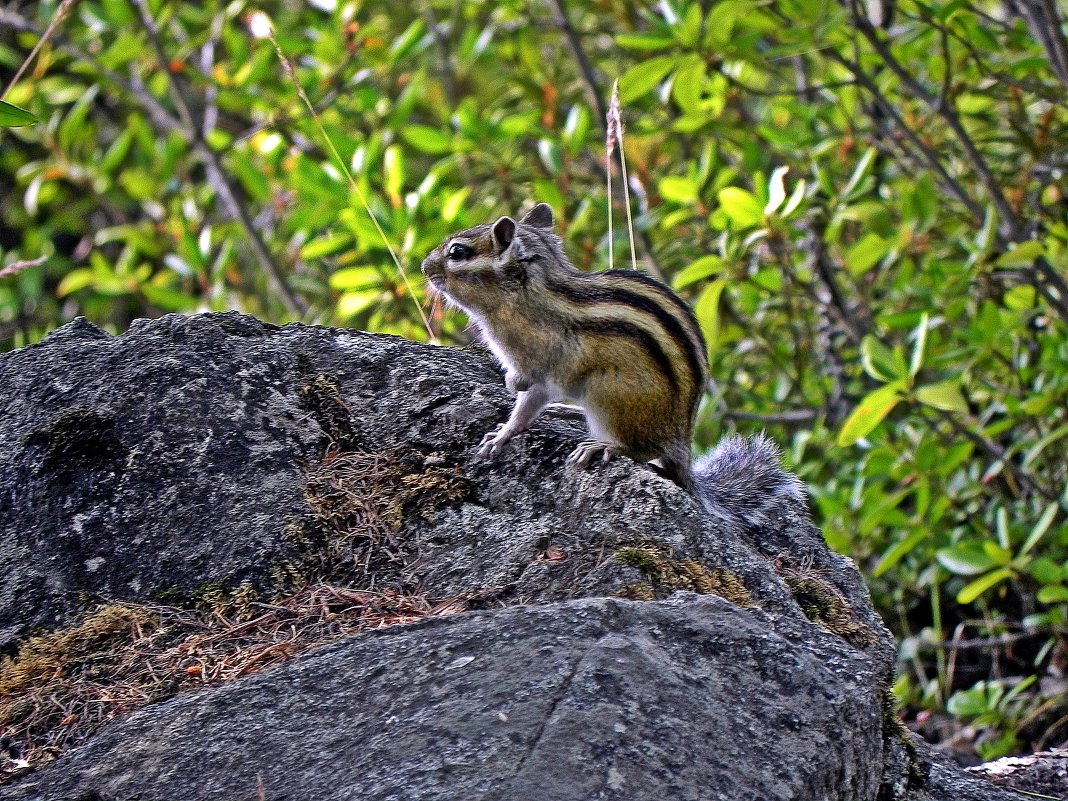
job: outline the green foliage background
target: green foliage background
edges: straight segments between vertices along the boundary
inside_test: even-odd
[[[707,448],[728,429],[767,429],[784,445],[809,488],[827,540],[865,570],[877,605],[902,642],[898,691],[910,722],[930,737],[985,757],[1062,742],[1068,734],[1068,539],[1066,477],[1068,449],[1068,46],[1054,5],[1031,0],[868,3],[798,0],[634,3],[623,0],[459,0],[184,3],[167,0],[68,0],[69,13],[4,99],[35,114],[37,124],[0,130],[0,349],[22,347],[78,314],[119,333],[137,316],[237,308],[277,322],[296,319],[429,338],[417,309],[425,307],[436,338],[463,342],[463,320],[428,305],[417,268],[421,258],[449,232],[543,200],[553,205],[573,261],[590,270],[608,266],[603,114],[613,79],[619,76],[639,261],[693,301],[711,344],[715,385],[702,410],[697,448]],[[0,6],[0,66],[7,84],[58,12],[58,2],[15,2]],[[269,19],[327,135],[354,176],[352,187],[259,25]],[[616,266],[629,261],[621,196],[614,206]],[[400,277],[358,195],[365,195],[405,269]]]

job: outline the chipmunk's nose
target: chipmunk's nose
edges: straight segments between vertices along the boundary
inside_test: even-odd
[[[444,284],[445,275],[444,264],[442,260],[432,253],[424,259],[421,266],[421,270],[432,286],[439,288]]]

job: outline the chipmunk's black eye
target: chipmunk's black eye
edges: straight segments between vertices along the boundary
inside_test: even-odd
[[[470,246],[460,243],[453,243],[448,250],[447,255],[450,260],[459,261],[463,261],[469,259],[474,255],[474,251]]]

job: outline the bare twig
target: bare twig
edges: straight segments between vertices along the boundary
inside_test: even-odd
[[[16,261],[0,270],[0,278],[11,276],[33,267],[39,266],[45,262],[49,258],[45,255],[33,259]]]
[[[1064,23],[1053,0],[1005,0],[1005,6],[1015,15],[1024,18],[1032,34],[1045,50],[1054,74],[1068,88],[1068,45],[1063,32]]]
[[[145,0],[130,0],[136,9],[147,32],[161,70],[167,77],[167,88],[178,114],[183,128],[193,136],[198,137],[196,124],[191,104],[185,95],[184,88],[174,74],[171,68],[170,58],[165,51],[157,24]]]
[[[215,52],[220,42],[225,20],[225,14],[219,13],[213,18],[208,40],[201,49],[200,56],[200,73],[210,79],[215,62]],[[201,136],[206,139],[216,127],[218,120],[219,112],[217,103],[218,91],[217,83],[209,79],[206,84],[204,92],[205,107],[201,123]]]
[[[579,69],[591,108],[595,110],[597,117],[602,121],[607,120],[608,110],[602,95],[598,90],[599,83],[595,75],[594,70],[581,44],[579,37],[571,23],[564,0],[550,0],[551,4],[557,13],[557,23],[564,35],[573,58]]]
[[[981,224],[984,216],[983,207],[969,195],[964,188],[946,169],[937,153],[919,137],[917,133],[906,124],[893,103],[888,100],[859,64],[833,50],[826,51],[827,57],[843,66],[852,73],[857,83],[869,93],[882,110],[920,155],[929,168],[934,171],[940,184],[968,209],[977,222]]]
[[[302,315],[307,311],[307,304],[289,288],[283,276],[283,271],[275,261],[254,223],[251,216],[239,198],[233,182],[224,168],[218,154],[205,140],[190,101],[180,80],[172,71],[156,23],[145,0],[131,0],[138,11],[162,70],[167,77],[168,91],[177,110],[179,120],[175,128],[190,144],[199,157],[204,161],[209,182],[221,199],[232,217],[242,228],[256,258],[276,291],[291,314]]]
[[[1034,631],[1030,632],[1010,633],[995,637],[985,638],[941,640],[937,641],[928,641],[920,639],[916,642],[916,647],[922,650],[982,650],[1000,648],[1040,636],[1045,636],[1045,632]]]
[[[789,425],[796,424],[805,424],[817,419],[821,412],[815,409],[803,409],[789,410],[773,413],[760,413],[731,410],[723,411],[723,418],[733,420],[757,422],[770,425],[781,424]]]
[[[931,111],[940,116],[953,133],[995,206],[998,212],[1004,237],[1010,241],[1017,241],[1021,234],[1021,226],[1017,215],[1008,201],[996,177],[964,127],[952,103],[942,103],[939,98],[924,87],[896,58],[885,41],[860,10],[856,0],[850,0],[850,8],[856,27],[885,64],[898,78],[902,85],[909,93],[929,107]]]
[[[0,96],[0,100],[7,96],[11,90],[19,81],[24,73],[35,59],[40,50],[47,42],[61,23],[71,8],[77,0],[62,0],[53,18],[15,74]]]

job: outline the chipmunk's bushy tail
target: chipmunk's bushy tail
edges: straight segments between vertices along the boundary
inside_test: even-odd
[[[777,509],[799,502],[804,503],[804,487],[798,478],[782,467],[780,448],[763,433],[750,438],[734,435],[726,437],[706,456],[698,460],[693,467],[693,482],[696,493],[710,515],[722,522],[741,527],[761,527],[769,524]]]

